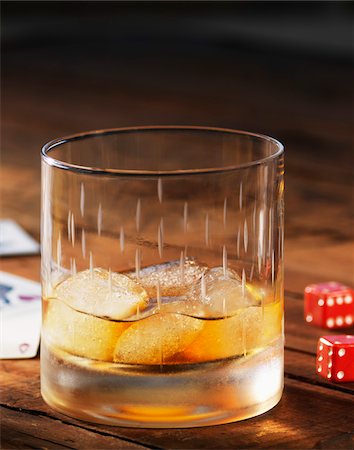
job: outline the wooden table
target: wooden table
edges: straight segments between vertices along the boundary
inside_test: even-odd
[[[83,56],[74,60],[65,50],[57,47],[53,55],[46,48],[33,51],[20,50],[5,55],[2,160],[1,171],[2,199],[1,216],[15,219],[35,237],[39,239],[39,148],[47,140],[76,131],[137,124],[170,123],[205,124],[251,130],[273,135],[283,141],[286,147],[286,341],[285,390],[280,405],[264,415],[238,423],[197,429],[148,430],[109,427],[80,422],[54,412],[42,401],[39,390],[39,360],[1,360],[1,404],[2,448],[73,448],[88,449],[129,448],[180,449],[297,448],[352,449],[354,444],[354,383],[333,384],[315,374],[315,355],[317,338],[332,332],[307,325],[303,319],[303,290],[306,285],[314,282],[337,280],[353,286],[353,179],[352,162],[353,134],[351,129],[353,89],[351,67],[341,63],[283,54],[259,56],[242,50],[212,56],[185,57],[178,54],[131,57],[123,56],[124,64],[113,63],[107,53],[95,54],[94,63]],[[0,262],[2,270],[39,280],[40,256],[3,258]],[[353,327],[344,332],[354,334]]]

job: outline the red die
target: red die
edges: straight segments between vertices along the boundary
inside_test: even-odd
[[[332,335],[330,336],[323,336],[318,340],[317,353],[316,370],[319,375],[330,380],[338,382],[345,382],[354,381],[354,335]]]
[[[343,328],[351,326],[354,321],[354,293],[352,289],[344,285],[337,282],[329,282],[325,283],[314,284],[306,287],[304,296],[305,300],[305,320],[309,323],[323,327],[331,328]]]

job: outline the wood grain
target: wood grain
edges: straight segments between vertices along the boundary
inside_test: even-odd
[[[130,441],[129,439],[122,439],[101,433],[92,432],[78,426],[71,425],[45,416],[40,414],[29,413],[21,410],[6,408],[1,408],[2,420],[2,431],[3,435],[2,448],[6,449],[25,448],[66,449],[84,448],[109,449],[142,449],[147,447]]]
[[[56,137],[84,130],[144,124],[200,124],[250,130],[275,136],[286,144],[285,330],[286,338],[284,395],[278,406],[264,415],[238,423],[198,429],[147,430],[102,426],[78,421],[55,412],[44,403],[40,395],[39,360],[1,360],[1,448],[64,448],[99,449],[104,448],[209,449],[286,448],[307,449],[354,448],[354,383],[330,383],[315,374],[316,342],[321,335],[339,333],[307,325],[303,318],[303,290],[309,283],[336,280],[354,286],[353,156],[352,107],[352,69],[346,65],[324,60],[313,61],[297,55],[257,56],[238,50],[210,55],[144,55],[119,57],[115,62],[107,52],[97,53],[91,62],[79,51],[75,56],[75,65],[64,46],[55,51],[23,49],[7,55],[3,76],[3,98],[1,168],[1,218],[13,218],[38,240],[40,235],[40,148],[46,142]],[[0,269],[38,281],[40,276],[40,256],[1,258]],[[342,332],[354,334],[354,326]]]
[[[39,396],[27,399],[4,399],[6,403],[6,417],[15,418],[17,413],[26,415],[28,433],[36,438],[45,437],[45,434],[40,434],[36,431],[39,424],[44,427],[49,426],[51,420],[55,421],[56,430],[67,424],[64,435],[67,440],[59,439],[59,443],[66,445],[77,433],[77,428],[120,439],[124,439],[136,443],[153,448],[181,448],[186,449],[203,448],[218,449],[266,447],[279,448],[312,448],[322,440],[352,432],[352,422],[354,418],[354,398],[352,394],[329,390],[321,386],[313,386],[307,383],[292,379],[287,379],[284,395],[279,405],[266,414],[243,422],[199,429],[153,430],[144,430],[113,427],[90,424],[71,419],[55,412],[45,405]],[[32,389],[38,389],[38,380],[32,385]],[[338,422],[338,417],[345,417],[349,420]],[[316,417],[321,410],[321,421]],[[31,422],[29,416],[35,416],[35,420]],[[17,380],[14,384],[18,390],[19,384]],[[96,441],[92,439],[89,444],[93,445]],[[20,406],[27,404],[27,409]],[[335,401],[336,409],[332,408]],[[78,441],[72,440],[73,445]],[[12,411],[8,415],[7,410]]]

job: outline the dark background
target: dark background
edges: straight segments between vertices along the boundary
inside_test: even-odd
[[[297,151],[306,152],[310,147],[330,161],[334,147],[342,146],[350,133],[353,94],[352,71],[354,7],[352,2],[66,2],[6,2],[2,3],[2,38],[3,160],[20,164],[38,164],[38,149],[46,140],[69,133],[92,129],[143,124],[192,124],[231,127],[270,134],[284,141],[290,152],[292,144],[300,144]],[[332,133],[333,119],[341,123],[343,133]],[[26,146],[26,152],[18,151]]]
[[[2,214],[24,223],[35,236],[39,236],[40,152],[41,145],[53,138],[91,129],[154,124],[181,124],[229,127],[268,134],[282,141],[286,148],[286,228],[287,254],[301,266],[302,256],[300,249],[311,251],[312,266],[323,272],[323,237],[328,235],[335,246],[353,238],[353,78],[353,38],[354,4],[350,2],[33,2],[5,2],[2,6],[2,139],[1,164],[8,181],[3,183]],[[22,196],[14,192],[11,182],[20,167],[23,181]]]

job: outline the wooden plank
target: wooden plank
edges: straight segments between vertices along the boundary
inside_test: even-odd
[[[1,407],[1,429],[2,433],[1,444],[1,448],[6,449],[14,449],[18,448],[25,449],[41,448],[46,449],[87,449],[91,448],[98,449],[142,449],[147,447],[125,439],[121,439],[104,433],[89,431],[77,425],[72,425],[59,419],[55,419],[32,413],[28,413],[17,409],[12,409]]]
[[[15,428],[14,434],[21,440],[21,432],[45,441],[50,435],[50,441],[63,446],[70,446],[70,440],[74,445],[82,437],[93,448],[112,448],[114,443],[120,448],[139,448],[110,440],[109,437],[128,440],[133,444],[137,443],[155,448],[187,449],[194,448],[222,449],[239,448],[297,448],[306,449],[311,448],[331,439],[343,439],[353,433],[354,409],[354,396],[332,391],[320,386],[314,386],[287,378],[283,397],[279,405],[269,412],[258,417],[241,422],[211,427],[190,429],[146,430],[103,426],[70,419],[52,410],[39,401],[32,399],[31,404],[24,408],[25,402],[10,413],[6,410],[3,414],[9,427]],[[102,435],[107,436],[107,441],[100,441]],[[103,447],[95,447],[96,442],[101,442]],[[337,420],[345,416],[348,420]],[[306,398],[306,408],[304,408],[304,398]],[[17,425],[25,422],[26,426]],[[321,420],[317,420],[320,413]]]
[[[324,238],[320,239],[312,237],[300,237],[295,241],[288,240],[286,247],[285,279],[286,281],[285,288],[294,292],[303,293],[304,289],[307,285],[323,281],[339,281],[354,288],[354,245],[352,241],[335,243],[329,241]]]
[[[88,431],[107,432],[109,435],[131,439],[144,445],[164,446],[168,442],[176,441],[181,449],[192,445],[196,448],[217,448],[216,443],[227,434],[242,448],[248,442],[250,447],[258,445],[263,448],[269,446],[275,447],[283,442],[284,448],[310,448],[322,438],[334,437],[339,433],[349,433],[352,427],[351,423],[338,428],[333,415],[353,414],[354,408],[353,383],[335,385],[319,378],[314,371],[314,356],[286,351],[286,387],[284,396],[279,406],[266,415],[237,424],[201,429],[196,433],[190,430],[154,431],[153,436],[141,430],[132,430],[88,424],[70,419],[54,411],[42,401],[39,391],[39,359],[11,361],[2,361],[0,365],[3,376],[2,384],[4,391],[1,397],[3,405],[19,412],[23,409],[29,413],[57,419],[70,424],[84,426]],[[311,421],[311,415],[317,407],[325,419],[309,432],[306,423],[306,418]],[[301,414],[301,405],[305,396],[310,409],[305,411]],[[214,430],[215,438],[211,444],[211,436],[209,430]],[[295,430],[299,429],[294,423],[298,423],[300,430],[296,436]],[[223,440],[226,446],[233,441]],[[290,423],[293,433],[288,435]],[[183,442],[179,442],[178,438],[183,434]],[[268,433],[264,434],[264,429],[268,429]],[[66,445],[64,441],[57,441]],[[327,416],[328,410],[332,413]]]
[[[32,400],[42,403],[39,387],[39,357],[32,360],[5,360],[0,362],[0,366],[3,374],[2,379],[3,386],[6,390],[1,398],[11,406],[20,407],[22,401],[26,403]],[[354,383],[334,383],[326,380],[316,374],[315,367],[315,363],[316,359],[314,354],[302,353],[296,350],[286,349],[285,354],[285,373],[290,378],[306,381],[313,385],[317,385],[345,393],[354,393]],[[18,399],[13,394],[17,389],[21,392]]]
[[[191,77],[180,77],[177,69],[185,64],[183,57],[174,55],[174,65],[163,64],[160,54],[149,59],[149,68],[136,85],[130,73],[138,73],[141,67],[140,59],[133,60],[127,65],[110,65],[110,71],[101,71],[106,61],[104,56],[87,70],[82,71],[81,64],[63,64],[60,80],[54,92],[52,86],[57,78],[49,59],[26,51],[18,54],[7,66],[4,78],[5,107],[2,119],[4,131],[2,150],[2,216],[14,218],[35,237],[39,238],[40,159],[39,150],[42,144],[52,138],[81,130],[153,122],[172,123],[183,117],[186,123],[204,123],[249,129],[276,135],[286,144],[286,347],[286,389],[280,405],[264,416],[239,423],[194,430],[138,430],[99,426],[73,420],[56,413],[43,403],[39,391],[39,359],[0,362],[3,393],[1,398],[5,405],[2,415],[4,446],[8,448],[121,448],[147,446],[162,448],[212,448],[219,449],[242,448],[353,448],[353,383],[333,384],[317,376],[314,370],[317,338],[323,334],[354,333],[354,328],[333,332],[308,325],[303,318],[303,289],[307,284],[334,279],[350,285],[353,281],[353,223],[351,209],[352,125],[350,120],[352,107],[348,87],[353,76],[347,68],[322,62],[306,66],[306,87],[296,75],[299,61],[282,65],[282,76],[274,78],[275,69],[270,61],[261,66],[251,57],[229,59],[224,57],[189,59]],[[1,269],[39,281],[39,257],[4,258],[0,261]],[[212,73],[214,87],[205,94],[208,84],[205,73]],[[171,76],[178,78],[178,86],[171,90]],[[64,51],[58,58],[62,62],[67,58]],[[51,103],[47,102],[47,92],[52,92]],[[101,108],[102,100],[115,98],[105,103],[105,108]],[[26,72],[26,85],[21,82]],[[256,115],[253,100],[257,99]]]
[[[291,349],[296,349],[300,351],[305,351],[315,355],[317,348],[317,342],[320,337],[324,335],[354,334],[354,325],[345,329],[335,330],[331,330],[311,325],[304,320],[303,305],[304,304],[302,298],[290,298],[288,295],[285,299],[285,346]]]
[[[10,218],[16,221],[37,240],[39,240],[40,218],[40,165],[33,169],[31,169],[1,163],[0,167],[1,189],[1,218]]]
[[[285,352],[285,376],[291,379],[294,379],[306,382],[312,385],[325,387],[329,389],[354,395],[354,382],[346,383],[335,383],[321,377],[316,372],[316,356],[305,353],[299,353],[301,352],[287,349]]]
[[[34,256],[8,257],[0,259],[0,270],[11,273],[15,275],[21,276],[38,282],[40,281],[40,256]]]
[[[345,279],[339,272],[332,270],[327,276],[323,274],[315,274],[311,272],[311,264],[309,261],[308,265],[306,263],[306,268],[308,267],[308,271],[304,272],[299,265],[296,269],[290,268],[287,264],[285,270],[285,295],[295,296],[299,299],[303,299],[304,295],[304,291],[305,287],[311,284],[316,283],[332,281],[338,281],[351,287],[354,287],[354,281],[350,279]],[[347,246],[343,246],[343,250],[348,250]]]
[[[155,430],[150,442],[160,445],[164,443],[170,448],[182,449],[199,448],[215,449],[248,448],[285,448],[308,449],[320,444],[322,441],[350,434],[353,430],[352,422],[354,418],[353,411],[354,402],[351,396],[338,396],[328,395],[327,390],[314,389],[306,384],[291,380],[287,380],[286,386],[283,397],[279,405],[269,412],[261,416],[241,422],[202,429],[166,430]],[[141,435],[141,430],[130,430],[130,436],[136,436]],[[348,421],[338,421],[338,417],[346,416]],[[306,398],[306,408],[304,408],[304,398]],[[320,413],[321,420],[317,420]],[[334,401],[336,405],[333,409]]]

